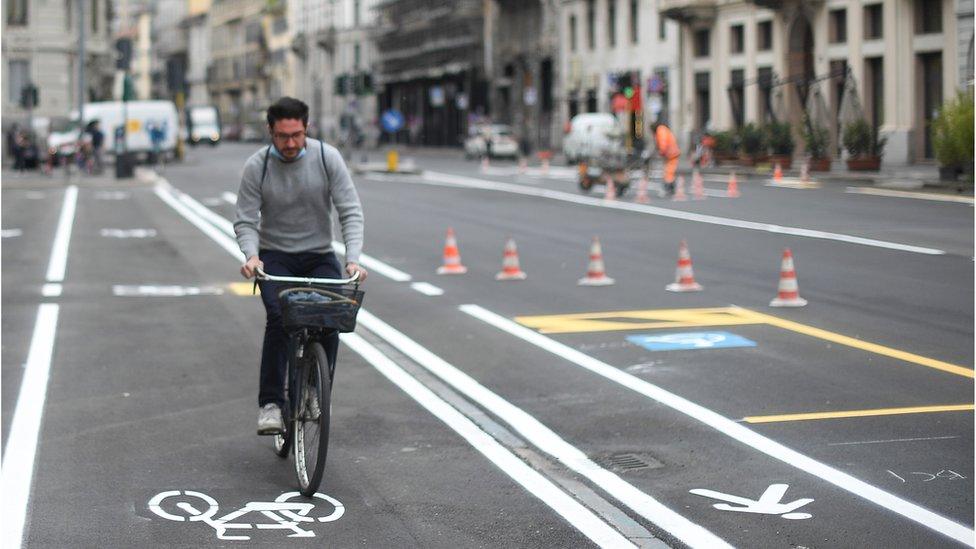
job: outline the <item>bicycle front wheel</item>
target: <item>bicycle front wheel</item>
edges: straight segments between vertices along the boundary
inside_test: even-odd
[[[299,399],[294,415],[293,432],[295,447],[295,465],[301,494],[309,498],[317,491],[322,479],[327,455],[331,412],[331,381],[326,353],[319,342],[311,342],[306,349],[306,359],[303,366],[299,371],[301,378],[299,385],[300,392]]]

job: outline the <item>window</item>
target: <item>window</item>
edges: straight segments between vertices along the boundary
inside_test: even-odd
[[[736,128],[741,127],[744,123],[744,110],[745,106],[744,99],[744,71],[741,69],[731,70],[730,78],[729,95],[730,105],[733,117],[733,121]]]
[[[884,85],[883,60],[881,57],[865,58],[866,101],[869,120],[875,129],[879,128],[884,122]]]
[[[697,72],[694,77],[696,97],[696,115],[695,119],[696,123],[695,129],[704,129],[708,125],[710,118],[710,72]]]
[[[772,32],[772,21],[764,21],[757,24],[757,49],[760,51],[767,51],[772,49],[772,43],[773,39]]]
[[[658,15],[658,20],[659,24],[658,33],[659,40],[662,41],[666,40],[667,32],[666,22],[666,18]]]
[[[710,53],[709,43],[710,39],[710,33],[709,29],[701,29],[694,31],[694,53],[695,57],[708,57]]]
[[[734,25],[730,27],[730,53],[735,54],[743,53],[744,49],[744,26],[740,24],[738,25]]]
[[[25,26],[28,22],[28,15],[27,11],[28,7],[28,0],[6,0],[7,14],[7,25],[14,26]]]
[[[91,12],[91,29],[92,33],[97,33],[99,25],[99,17],[98,0],[90,0]]]
[[[637,44],[639,35],[639,0],[630,0],[630,40],[632,44]]]
[[[587,18],[587,44],[589,49],[591,50],[595,49],[595,0],[587,0],[586,14]]]
[[[9,91],[8,98],[11,103],[19,103],[21,91],[30,81],[30,66],[28,61],[24,60],[11,60],[8,64],[8,89]]]
[[[837,9],[829,11],[829,43],[846,43],[846,9]]]
[[[915,0],[915,30],[916,34],[934,34],[942,32],[942,0]]]
[[[768,67],[762,67],[758,69],[757,79],[758,89],[759,89],[757,110],[758,116],[758,120],[761,124],[772,120],[772,95],[773,75],[772,68]]]
[[[883,37],[883,4],[879,3],[865,6],[864,11],[864,33],[865,39],[879,39]]]
[[[359,69],[361,62],[361,45],[357,43],[354,46],[354,68]]]
[[[357,28],[360,26],[360,4],[361,4],[360,0],[354,0],[353,5],[353,26]]]
[[[607,14],[608,16],[608,25],[607,29],[608,35],[608,45],[611,47],[615,47],[616,43],[616,0],[607,0],[608,10]]]
[[[570,51],[575,52],[577,51],[577,20],[575,15],[571,15],[569,18],[569,35]]]

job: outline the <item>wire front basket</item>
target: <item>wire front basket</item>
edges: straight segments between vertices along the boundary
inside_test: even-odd
[[[278,295],[282,311],[282,321],[286,331],[304,328],[316,328],[334,330],[344,333],[353,332],[355,328],[357,315],[363,300],[365,293],[358,285],[332,286],[310,285],[288,287],[279,291]]]

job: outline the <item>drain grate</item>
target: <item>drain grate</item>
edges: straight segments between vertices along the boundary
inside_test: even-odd
[[[630,452],[618,453],[610,455],[602,460],[604,464],[618,470],[627,471],[663,467],[662,463],[648,456]]]

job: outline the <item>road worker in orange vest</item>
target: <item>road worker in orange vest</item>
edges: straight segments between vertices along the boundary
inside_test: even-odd
[[[654,134],[658,152],[664,162],[664,184],[668,195],[673,195],[675,191],[675,179],[681,152],[678,146],[676,138],[670,129],[664,123],[659,123],[655,125]]]

